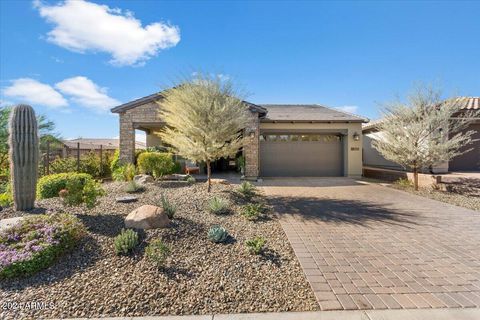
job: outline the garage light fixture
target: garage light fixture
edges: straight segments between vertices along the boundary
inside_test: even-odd
[[[359,141],[360,140],[360,136],[356,131],[353,135],[353,140],[355,141]]]

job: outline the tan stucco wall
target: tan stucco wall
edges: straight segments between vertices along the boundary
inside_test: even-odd
[[[162,140],[153,132],[151,132],[146,134],[146,146],[149,147],[161,146],[162,144]]]
[[[333,132],[342,130],[346,130],[349,136],[345,138],[345,156],[344,175],[356,177],[362,175],[362,128],[361,123],[260,123],[260,131],[267,129],[270,130],[326,130],[330,130]],[[354,141],[353,136],[355,132],[360,136],[360,141]],[[356,148],[353,151],[352,148]]]

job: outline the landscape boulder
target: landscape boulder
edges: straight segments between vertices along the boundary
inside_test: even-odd
[[[151,205],[144,205],[129,213],[125,220],[125,228],[142,229],[146,229],[165,228],[169,226],[170,220],[163,210],[163,208]]]
[[[148,183],[152,183],[154,182],[154,178],[152,176],[145,174],[142,174],[134,176],[134,182],[140,185],[144,185]]]

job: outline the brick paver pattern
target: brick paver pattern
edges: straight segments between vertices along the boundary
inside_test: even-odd
[[[457,207],[374,184],[367,184],[346,178],[330,179],[299,178],[295,179],[271,179],[264,181],[263,188],[279,216],[281,223],[320,305],[322,310],[353,309],[444,308],[480,307],[480,212]]]

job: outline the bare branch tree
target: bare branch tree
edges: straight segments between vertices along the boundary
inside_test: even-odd
[[[196,73],[192,78],[184,81],[179,85],[162,93],[164,98],[160,103],[160,114],[166,125],[159,135],[163,142],[169,145],[175,153],[187,159],[198,162],[205,162],[207,167],[208,191],[211,191],[211,162],[224,157],[234,156],[244,144],[242,133],[248,122],[248,108],[242,101],[231,80],[220,77]]]
[[[412,170],[414,177],[414,188],[418,191],[418,171],[442,163],[471,150],[472,149],[461,149],[472,142],[473,130],[464,131],[479,113],[474,111],[459,113],[458,99],[442,100],[440,92],[430,87],[423,86],[416,89],[408,98],[407,104],[398,101],[384,106],[384,118],[377,126],[379,134],[372,144],[374,148],[382,154],[386,159],[399,164],[405,168]]]

